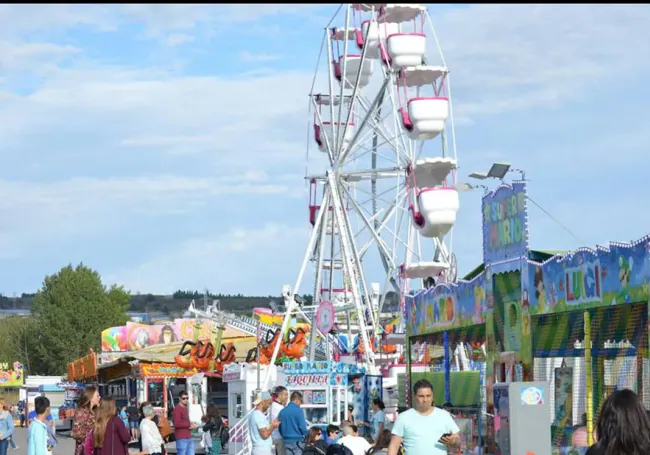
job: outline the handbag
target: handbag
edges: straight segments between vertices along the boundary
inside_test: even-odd
[[[158,425],[160,433],[164,441],[165,440],[173,433],[173,431],[170,424],[168,419],[165,417],[160,416],[159,420]]]

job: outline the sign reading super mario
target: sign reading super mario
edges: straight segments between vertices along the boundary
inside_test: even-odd
[[[483,198],[482,208],[483,218],[483,246],[485,263],[491,263],[520,257],[526,254],[528,247],[527,216],[526,203],[526,183],[522,181],[511,184],[504,184],[495,190],[487,194]]]

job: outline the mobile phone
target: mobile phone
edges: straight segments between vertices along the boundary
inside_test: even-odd
[[[453,434],[449,432],[447,433],[445,433],[440,437],[439,442],[441,442],[441,439],[447,437],[451,436]]]

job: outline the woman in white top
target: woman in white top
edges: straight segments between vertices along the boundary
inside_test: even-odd
[[[142,443],[142,452],[152,455],[164,455],[165,453],[163,439],[155,422],[153,422],[154,410],[150,404],[142,408],[144,418],[142,420],[140,424],[140,431]]]

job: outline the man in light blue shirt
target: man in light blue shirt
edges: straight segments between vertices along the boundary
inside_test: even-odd
[[[273,446],[271,437],[273,430],[279,427],[279,422],[275,418],[270,424],[265,414],[271,404],[272,398],[268,392],[263,392],[258,394],[253,403],[254,409],[249,418],[249,430],[252,447],[252,455],[272,455],[272,450]]]
[[[43,396],[40,396],[35,398],[35,408],[36,416],[31,422],[28,429],[28,440],[27,455],[47,455],[51,453],[52,447],[49,443],[49,436],[48,425],[46,422],[46,416],[49,415],[50,409],[50,402],[48,398]]]
[[[433,385],[428,381],[423,379],[417,381],[413,387],[413,400],[414,408],[404,412],[398,416],[392,430],[392,436],[387,455],[398,455],[400,445],[404,445],[405,455],[447,455],[447,447],[454,448],[460,447],[459,428],[450,413],[434,406]]]

